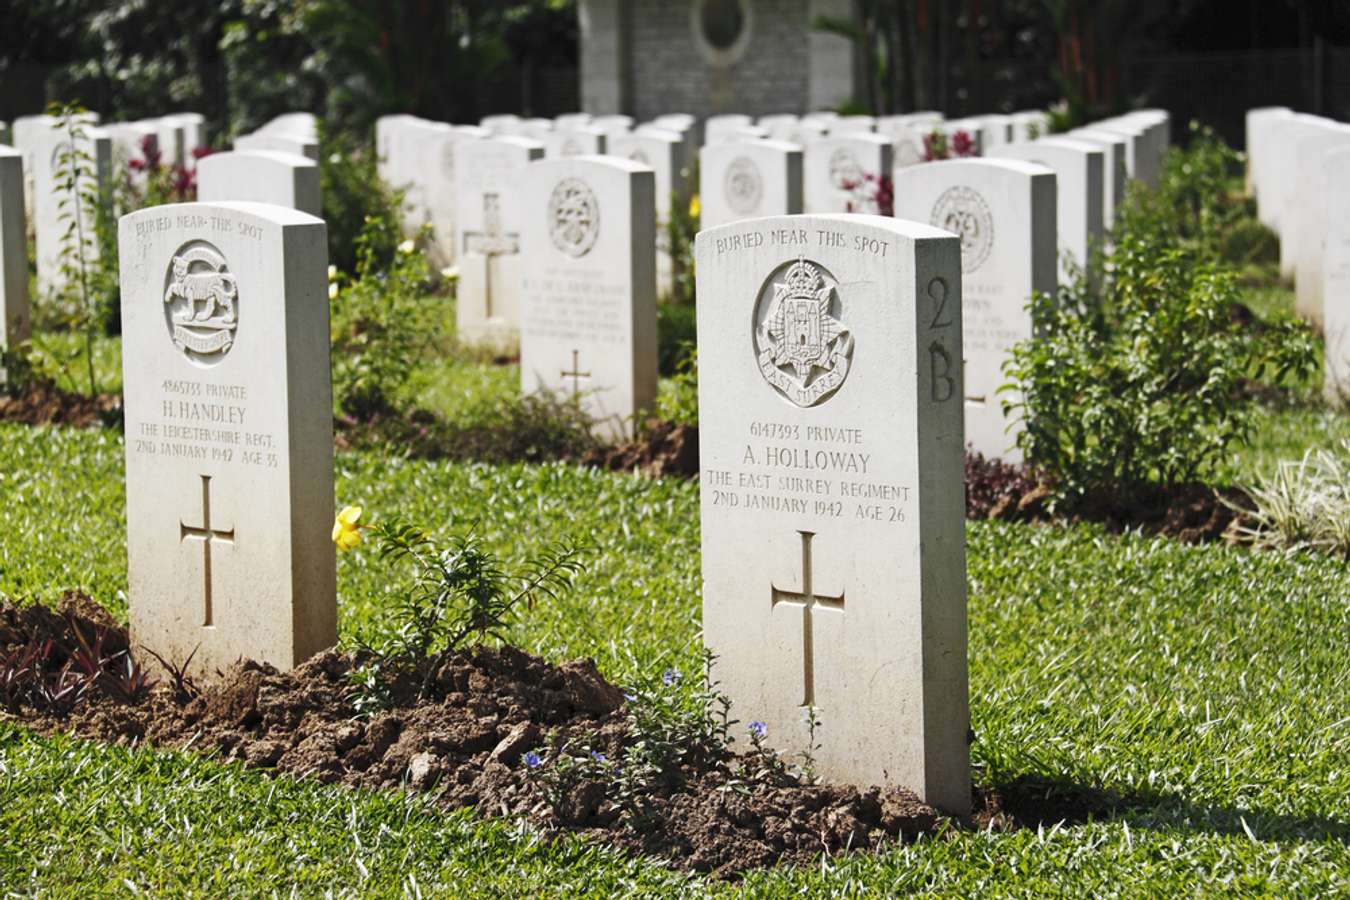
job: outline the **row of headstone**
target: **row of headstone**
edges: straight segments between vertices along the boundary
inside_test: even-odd
[[[1350,396],[1350,303],[1346,302],[1350,281],[1350,186],[1350,124],[1319,116],[1299,113],[1285,107],[1251,109],[1245,118],[1249,187],[1256,200],[1259,219],[1279,235],[1281,275],[1294,278],[1297,314],[1320,325],[1325,337],[1325,392],[1330,400],[1343,404]]]
[[[0,145],[0,350],[17,346],[30,337],[30,306],[27,249],[27,230],[24,203],[24,175],[22,154],[18,150]],[[6,382],[5,366],[0,361],[0,385]]]

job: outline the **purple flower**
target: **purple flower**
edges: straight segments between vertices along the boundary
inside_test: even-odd
[[[680,672],[673,668],[663,671],[662,680],[664,685],[669,686],[679,684],[682,680],[682,676]]]
[[[752,737],[756,739],[763,739],[767,734],[768,728],[766,723],[762,721],[753,721],[748,724],[748,729]]]
[[[523,759],[527,767],[533,769],[541,765],[543,761],[539,754],[534,751],[529,751],[524,754]]]
[[[592,751],[591,756],[595,761],[603,763],[607,761],[607,757],[604,753],[597,751]]]

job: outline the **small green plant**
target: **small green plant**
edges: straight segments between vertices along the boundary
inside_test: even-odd
[[[1342,441],[1337,451],[1310,448],[1300,460],[1284,460],[1279,463],[1274,474],[1246,490],[1255,508],[1233,505],[1239,515],[1235,538],[1262,549],[1283,550],[1290,553],[1311,550],[1334,554],[1350,560],[1350,442]]]
[[[413,239],[397,242],[398,224],[386,216],[370,216],[357,242],[356,275],[349,281],[335,269],[330,273],[333,396],[336,412],[362,421],[398,410],[402,390],[419,361],[433,345],[438,323],[436,304],[430,301],[433,286],[425,257]],[[395,240],[393,257],[386,258],[385,246]]]
[[[673,282],[671,294],[667,299],[667,303],[693,307],[696,288],[694,246],[695,238],[700,228],[701,206],[699,195],[695,193],[687,202],[682,202],[678,193],[672,193],[670,207],[670,219],[666,226],[669,251],[673,268]],[[696,164],[689,177],[689,183],[698,185],[698,174]]]
[[[1083,276],[1062,287],[1057,301],[1039,295],[1031,303],[1039,334],[1014,348],[1005,370],[1021,392],[1018,401],[1004,401],[1005,412],[1020,414],[1025,427],[1017,440],[1026,457],[1056,487],[1059,501],[1075,502],[1091,495],[1138,501],[1174,485],[1208,478],[1232,444],[1245,442],[1250,435],[1252,398],[1243,389],[1248,379],[1278,384],[1292,373],[1310,374],[1316,360],[1309,329],[1289,317],[1274,319],[1255,329],[1242,326],[1232,314],[1241,297],[1234,272],[1197,255],[1194,249],[1174,246],[1165,233],[1132,227],[1120,230],[1102,282]]]
[[[384,185],[377,175],[375,150],[372,145],[333,125],[329,120],[321,119],[319,123],[319,142],[323,152],[319,164],[324,219],[328,227],[329,259],[342,272],[355,272],[363,265],[378,271],[388,270],[395,261],[396,249],[402,239],[397,223],[401,197]],[[374,231],[370,228],[371,220],[393,226]]]
[[[698,401],[698,371],[696,350],[691,347],[673,376],[663,382],[657,397],[654,411],[660,420],[679,425],[697,425],[699,416]]]
[[[469,644],[492,639],[502,640],[523,609],[530,610],[540,599],[554,599],[571,588],[573,578],[580,572],[588,544],[570,539],[555,543],[527,559],[515,573],[508,573],[471,527],[441,540],[396,517],[370,524],[362,524],[360,507],[346,507],[337,515],[332,540],[345,552],[361,543],[363,532],[369,532],[378,544],[378,558],[385,563],[410,563],[411,582],[399,591],[391,611],[392,635],[359,675],[353,677],[360,703],[376,707],[387,699],[379,693],[391,679],[410,672],[422,674],[421,695],[425,697],[444,658]]]

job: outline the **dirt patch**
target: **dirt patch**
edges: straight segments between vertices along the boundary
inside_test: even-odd
[[[613,447],[595,448],[582,455],[578,461],[582,464],[617,471],[637,471],[650,476],[668,476],[690,478],[697,476],[699,463],[698,426],[678,425],[654,419],[648,421],[636,440]]]
[[[54,702],[37,694],[0,698],[0,710],[42,732],[71,731],[85,738],[208,751],[251,768],[344,785],[432,792],[446,808],[474,808],[484,815],[524,818],[549,833],[576,832],[624,849],[665,858],[678,868],[733,878],[747,870],[783,862],[804,863],[816,855],[875,849],[954,826],[1017,828],[996,791],[975,796],[976,813],[965,823],[952,823],[903,789],[859,789],[805,783],[760,755],[735,756],[722,746],[687,746],[681,763],[636,791],[622,789],[620,777],[631,742],[630,698],[601,675],[589,659],[555,665],[510,647],[457,652],[429,671],[431,691],[419,701],[420,674],[392,685],[392,706],[365,717],[355,708],[349,675],[369,657],[331,650],[288,672],[244,660],[201,687],[177,680],[166,670],[131,694],[89,689]],[[120,676],[140,666],[124,632],[90,599],[72,593],[55,611],[0,605],[0,683],[33,646],[60,648],[45,655],[37,679],[55,683],[76,664],[80,647],[98,643],[101,671]],[[571,778],[559,776],[557,747],[585,748]]]
[[[38,379],[25,384],[12,394],[0,393],[0,420],[39,426],[62,425],[77,427],[93,427],[118,424],[121,418],[122,401],[120,394],[104,394],[93,397],[63,391],[50,380]]]

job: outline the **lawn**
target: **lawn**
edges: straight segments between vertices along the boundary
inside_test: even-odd
[[[975,782],[1023,794],[1033,785],[1065,795],[1106,792],[1119,810],[1088,823],[1004,833],[960,833],[869,856],[754,874],[742,886],[751,895],[925,891],[953,896],[987,892],[1170,895],[1211,884],[1215,890],[1280,896],[1350,890],[1350,695],[1344,646],[1350,627],[1350,568],[1338,561],[1108,535],[1097,529],[973,523],[967,526]],[[100,747],[3,725],[0,736],[0,888],[16,892],[273,893],[293,885],[303,892],[546,895],[658,892],[716,893],[724,885],[674,874],[654,860],[631,860],[572,840],[550,845],[522,825],[440,813],[424,798],[348,791],[261,775],[184,754]],[[594,656],[605,674],[620,681],[673,664],[692,669],[699,645],[697,486],[551,466],[451,465],[352,452],[338,456],[337,498],[362,503],[376,516],[398,512],[433,529],[470,521],[511,560],[565,533],[589,534],[597,548],[573,595],[537,610],[516,633],[518,644],[549,657]],[[113,433],[2,427],[0,435],[0,595],[50,600],[77,585],[125,617],[121,440]],[[364,547],[338,561],[342,640],[377,636],[396,578]]]

